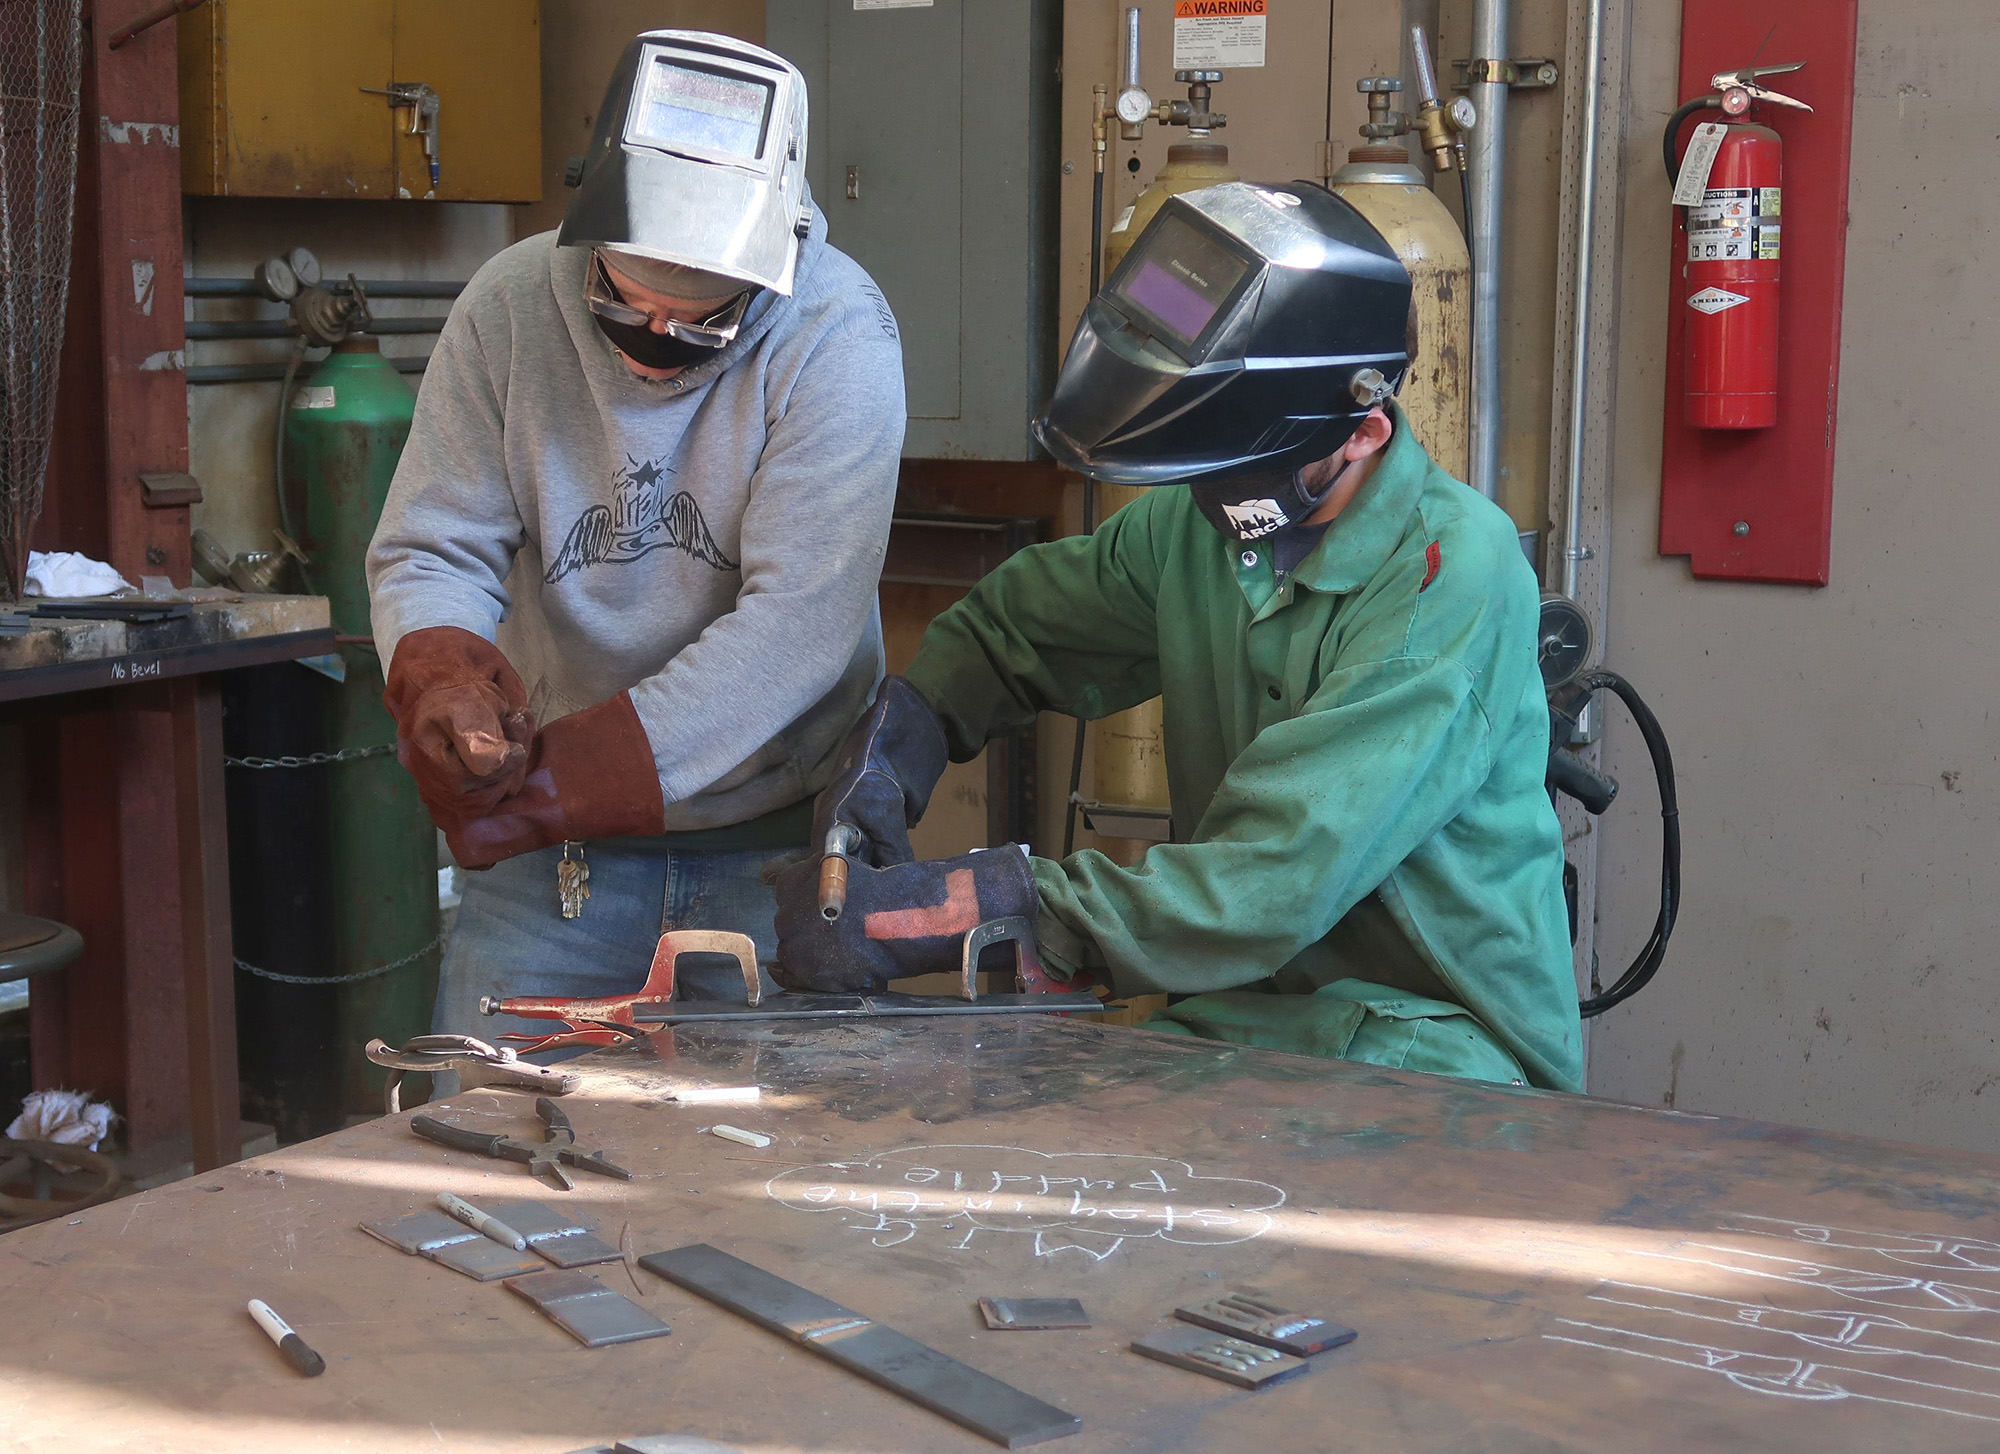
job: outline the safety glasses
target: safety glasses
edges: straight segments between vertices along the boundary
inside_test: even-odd
[[[694,344],[718,349],[735,340],[755,288],[748,288],[726,302],[712,314],[698,321],[658,320],[655,315],[633,306],[623,300],[598,254],[594,250],[585,288],[586,303],[592,312],[613,323],[648,328],[654,321],[664,321],[668,336]]]

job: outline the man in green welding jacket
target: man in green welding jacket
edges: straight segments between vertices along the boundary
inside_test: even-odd
[[[1050,969],[1128,994],[1180,996],[1151,1026],[1215,1039],[1499,1082],[1576,1089],[1582,1041],[1567,929],[1560,827],[1544,788],[1549,719],[1537,665],[1538,589],[1508,516],[1432,463],[1390,395],[1408,366],[1408,273],[1369,223],[1328,191],[1297,182],[1278,189],[1231,183],[1170,200],[1084,314],[1038,435],[1060,462],[1098,479],[1157,486],[1095,531],[1021,551],[932,624],[906,679],[890,678],[850,737],[816,806],[815,839],[852,824],[847,909],[831,923],[817,910],[817,858],[778,878],[779,978],[798,988],[853,990],[954,962],[966,928],[1001,914],[1033,915]],[[1090,849],[1055,862],[1006,849],[914,863],[907,838],[945,764],[1052,709],[1094,719],[1161,695],[1176,836],[1129,869]]]

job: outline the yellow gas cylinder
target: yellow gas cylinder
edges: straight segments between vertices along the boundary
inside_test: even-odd
[[[1240,180],[1237,172],[1231,167],[1227,145],[1210,140],[1193,140],[1174,143],[1168,147],[1167,162],[1130,208],[1117,218],[1106,241],[1102,275],[1109,278],[1141,232],[1170,197],[1202,188]]]
[[[1165,812],[1169,807],[1162,706],[1157,698],[1099,721],[1094,728],[1094,797],[1105,805]],[[1240,179],[1229,163],[1228,147],[1218,142],[1190,140],[1170,145],[1165,166],[1127,212],[1119,217],[1106,242],[1103,273],[1108,278],[1161,206],[1172,196]],[[1101,484],[1096,488],[1100,520],[1144,493],[1143,488]],[[1099,838],[1104,850],[1114,859],[1126,865],[1137,863],[1151,840]]]
[[[1349,163],[1331,177],[1331,187],[1371,223],[1405,263],[1414,284],[1415,354],[1399,398],[1415,434],[1435,462],[1461,481],[1469,469],[1469,395],[1471,274],[1469,253],[1456,221],[1401,148],[1369,144],[1349,151]]]

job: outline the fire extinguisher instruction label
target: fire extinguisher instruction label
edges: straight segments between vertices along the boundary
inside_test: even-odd
[[[1687,261],[1774,260],[1779,256],[1781,188],[1709,188],[1700,203],[1689,208],[1687,218]]]
[[[1173,30],[1173,65],[1176,70],[1222,70],[1263,67],[1265,63],[1268,0],[1175,0]]]

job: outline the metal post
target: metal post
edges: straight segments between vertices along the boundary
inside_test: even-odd
[[[1562,593],[1574,601],[1578,596],[1579,567],[1583,558],[1581,501],[1593,275],[1592,267],[1596,221],[1598,117],[1604,0],[1587,0],[1579,188],[1574,261],[1573,327],[1565,488]]]
[[[1491,499],[1497,494],[1500,427],[1500,382],[1498,329],[1508,84],[1481,78],[1468,88],[1479,118],[1471,133],[1469,163],[1473,214],[1467,220],[1474,258],[1472,321],[1472,373],[1470,485]],[[1508,0],[1474,0],[1472,48],[1474,62],[1509,59]]]

